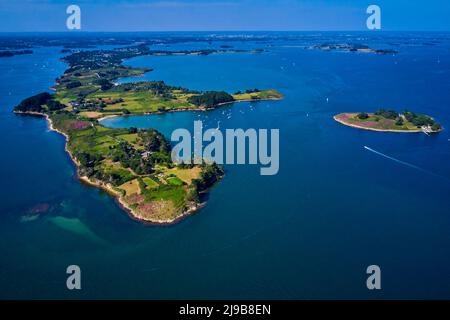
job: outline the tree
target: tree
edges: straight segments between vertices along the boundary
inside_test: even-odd
[[[50,100],[47,102],[47,106],[50,111],[55,111],[60,110],[66,107],[63,103],[62,105],[59,101],[52,100]]]
[[[402,126],[404,123],[403,119],[400,117],[396,120],[395,125],[400,126]]]
[[[224,171],[222,167],[219,166],[215,163],[211,164],[203,164],[202,166],[202,170],[200,176],[200,178],[196,180],[194,184],[196,188],[199,192],[203,191],[209,188],[224,175]]]
[[[436,123],[434,123],[431,127],[431,129],[435,132],[439,131],[443,128],[442,127],[440,124]]]
[[[100,85],[102,91],[106,91],[112,88],[113,86],[113,84],[109,81],[106,79],[99,79],[95,81],[94,82],[94,83]]]
[[[223,91],[209,91],[199,95],[190,96],[188,99],[188,102],[193,104],[199,106],[213,107],[221,103],[231,102],[234,101],[234,97],[229,94]]]
[[[358,118],[362,120],[370,118],[369,117],[369,115],[367,113],[363,112],[361,114],[360,112],[357,116]]]
[[[388,119],[394,120],[398,118],[399,116],[398,112],[391,110],[380,109],[374,113],[377,115],[385,118]]]
[[[46,104],[50,101],[52,97],[49,93],[45,92],[43,92],[28,98],[24,99],[19,105],[14,108],[15,111],[26,112],[43,112],[44,110],[41,106]]]
[[[187,193],[186,200],[189,201],[198,203],[200,201],[198,192],[196,188],[194,187],[191,187]]]
[[[76,80],[75,81],[69,82],[66,86],[67,89],[71,89],[79,87],[82,85],[80,81]]]

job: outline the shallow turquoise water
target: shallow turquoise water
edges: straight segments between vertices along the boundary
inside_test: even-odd
[[[154,127],[168,135],[177,127],[192,129],[194,120],[203,120],[207,127],[236,128],[280,128],[280,173],[275,176],[260,176],[257,166],[226,166],[226,178],[210,192],[207,206],[197,214],[172,227],[149,227],[133,221],[103,192],[82,185],[74,178],[75,170],[63,149],[63,137],[47,131],[45,121],[37,118],[15,116],[9,112],[23,98],[48,88],[65,67],[59,60],[58,48],[40,49],[33,55],[0,60],[0,128],[2,135],[0,224],[1,236],[0,297],[166,298],[450,298],[450,197],[449,135],[447,131],[435,136],[367,132],[341,126],[333,121],[332,115],[345,111],[373,110],[382,106],[433,114],[446,128],[450,128],[450,63],[448,42],[435,47],[404,46],[397,57],[303,50],[291,43],[276,42],[264,54],[230,54],[195,57],[143,57],[126,61],[128,65],[151,67],[156,69],[138,80],[163,80],[170,84],[203,90],[241,90],[249,88],[276,88],[287,97],[281,101],[242,103],[208,112],[186,112],[154,116],[114,118],[103,121],[104,125],[116,127]],[[70,264],[79,264],[83,274],[82,292],[69,292],[65,287],[65,268]],[[371,292],[365,288],[366,266],[377,263],[382,269],[382,292]],[[434,173],[428,174],[368,152],[363,145]],[[32,221],[22,222],[38,203],[51,206]]]

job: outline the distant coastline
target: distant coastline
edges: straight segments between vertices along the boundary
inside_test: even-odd
[[[13,56],[22,55],[33,54],[33,50],[11,50],[1,51],[0,49],[0,58],[13,57]]]
[[[339,43],[325,43],[311,46],[307,48],[311,50],[332,51],[350,52],[357,53],[364,53],[375,54],[386,55],[390,54],[394,55],[398,54],[398,51],[389,49],[378,49],[370,48],[369,46],[361,44]]]

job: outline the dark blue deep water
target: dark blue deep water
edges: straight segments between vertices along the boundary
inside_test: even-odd
[[[146,226],[132,220],[102,191],[80,184],[75,177],[75,168],[64,151],[64,139],[56,133],[48,131],[46,122],[40,118],[16,116],[10,112],[23,98],[48,89],[66,67],[60,60],[60,48],[39,48],[31,55],[0,59],[0,234],[0,298],[264,298],[287,299],[342,298],[450,298],[450,41],[450,34],[378,34],[361,41],[375,47],[389,47],[395,39],[398,56],[304,50],[302,41],[244,42],[232,43],[237,48],[267,48],[263,54],[230,54],[176,57],[141,57],[126,61],[127,65],[151,67],[155,70],[139,78],[120,81],[156,80],[193,89],[234,91],[252,88],[276,88],[286,96],[282,101],[241,103],[208,112],[190,112],[106,119],[102,124],[113,127],[153,127],[169,136],[174,128],[193,128],[193,120],[203,120],[206,127],[235,128],[280,128],[280,172],[274,176],[260,176],[258,166],[225,166],[226,178],[210,191],[207,206],[195,215],[171,227]],[[340,112],[373,111],[381,107],[415,111],[432,115],[447,129],[438,135],[381,133],[357,130],[337,124],[331,117]],[[77,292],[67,291],[65,269],[70,263],[81,266],[83,290]],[[375,292],[366,289],[366,267],[373,264],[380,265],[382,273],[382,290]],[[218,47],[221,43],[184,43],[170,46],[173,50]],[[366,150],[364,145],[417,167],[421,170],[396,162]]]

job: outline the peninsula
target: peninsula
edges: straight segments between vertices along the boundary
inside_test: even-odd
[[[224,174],[223,168],[214,163],[204,163],[200,165],[176,164],[171,161],[171,146],[164,136],[154,129],[115,129],[103,127],[97,120],[108,116],[133,115],[195,110],[209,110],[232,102],[281,99],[282,95],[275,90],[263,90],[253,89],[232,94],[222,91],[201,92],[167,85],[162,81],[158,81],[117,84],[113,82],[119,78],[142,75],[152,69],[126,67],[121,63],[126,59],[147,55],[164,54],[175,55],[224,53],[228,50],[165,53],[152,51],[146,46],[140,45],[111,50],[75,51],[63,59],[70,66],[56,81],[53,94],[44,92],[23,100],[14,110],[15,113],[43,116],[49,121],[50,128],[64,135],[66,139],[66,150],[76,165],[79,178],[84,182],[102,189],[111,194],[132,217],[141,221],[157,224],[171,224],[194,212],[202,206],[201,195],[222,178]],[[229,51],[234,54],[240,51]]]
[[[401,113],[391,110],[380,109],[374,113],[343,113],[333,116],[335,120],[340,123],[351,127],[368,130],[386,132],[415,132],[436,133],[442,131],[442,126],[429,116],[408,111]]]

